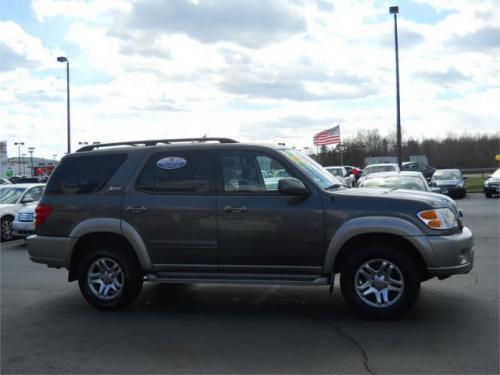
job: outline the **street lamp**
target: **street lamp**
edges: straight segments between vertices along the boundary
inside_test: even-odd
[[[394,14],[394,26],[395,48],[396,74],[396,91],[397,113],[397,157],[398,163],[400,170],[402,167],[402,156],[401,133],[400,110],[400,96],[399,73],[399,60],[398,45],[397,22],[397,15],[399,12],[399,6],[392,6],[389,8],[390,14]]]
[[[18,146],[18,165],[19,175],[21,175],[21,146],[25,145],[24,144],[24,142],[15,142],[14,145]]]
[[[26,176],[26,154],[24,153],[22,154],[23,160],[23,176]]]
[[[94,140],[93,145],[97,145],[101,144],[101,142],[95,141]]]
[[[88,142],[81,141],[77,143],[81,146],[85,146],[88,145]]]
[[[65,57],[57,57],[57,61],[62,63],[66,62],[67,83],[67,152],[69,153],[71,152],[71,148],[70,127],[70,83],[69,64],[69,60]]]
[[[29,147],[28,150],[29,154],[30,152],[31,169],[31,177],[35,176],[34,175],[34,171],[33,158],[33,153],[35,149],[35,147]]]

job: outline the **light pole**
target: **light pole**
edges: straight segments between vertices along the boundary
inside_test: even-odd
[[[25,145],[24,144],[24,142],[17,142],[13,143],[17,146],[18,146],[18,167],[19,175],[21,175],[21,146]]]
[[[34,177],[34,172],[33,157],[33,153],[35,149],[35,147],[30,147],[29,146],[28,151],[30,154],[31,171],[31,177]]]
[[[394,14],[394,26],[395,48],[396,74],[396,91],[397,113],[397,157],[398,163],[400,170],[402,167],[402,154],[401,133],[400,110],[400,95],[399,72],[399,60],[398,45],[397,22],[397,15],[399,12],[399,6],[392,6],[389,8],[390,14]]]
[[[24,153],[22,154],[23,162],[23,176],[26,176],[26,154]]]
[[[66,62],[67,84],[67,149],[68,155],[71,151],[71,147],[70,126],[70,83],[69,64],[69,60],[65,57],[57,57],[57,61],[62,63]]]

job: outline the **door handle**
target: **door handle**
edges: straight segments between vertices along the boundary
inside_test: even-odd
[[[225,208],[224,206],[224,211],[230,213],[242,213],[247,211],[248,210],[246,207],[242,206],[226,206]]]
[[[136,213],[142,213],[148,211],[148,208],[144,206],[130,206],[126,207],[126,209],[127,212]]]

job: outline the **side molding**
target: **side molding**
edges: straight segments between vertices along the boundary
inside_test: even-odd
[[[345,243],[352,238],[359,235],[370,234],[390,234],[399,236],[404,238],[414,245],[424,260],[428,267],[432,267],[436,262],[435,256],[431,246],[427,238],[418,227],[406,220],[399,218],[383,216],[369,216],[352,219],[344,223],[336,232],[330,242],[328,247],[323,270],[326,273],[331,272],[336,258],[340,250]]]
[[[96,218],[86,220],[78,224],[71,232],[70,237],[75,238],[79,238],[87,234],[94,233],[112,233],[124,236],[132,246],[139,259],[141,266],[144,270],[151,270],[152,266],[150,258],[145,245],[140,236],[137,232],[131,225],[124,221],[116,218]],[[73,244],[74,245],[76,243],[76,239]]]

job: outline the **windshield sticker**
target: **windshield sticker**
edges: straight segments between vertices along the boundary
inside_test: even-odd
[[[177,169],[184,167],[187,163],[187,160],[181,157],[169,157],[158,160],[156,164],[158,168],[170,170]]]

